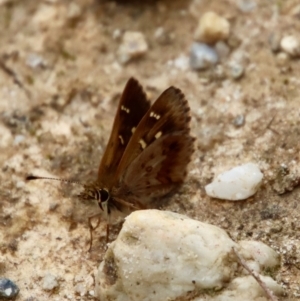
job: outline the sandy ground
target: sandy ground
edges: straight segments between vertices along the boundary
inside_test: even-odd
[[[92,252],[87,252],[89,237],[87,218],[95,208],[77,201],[75,196],[81,186],[45,181],[25,183],[25,176],[31,173],[78,180],[84,182],[95,179],[99,162],[109,136],[118,98],[128,78],[133,75],[141,82],[152,100],[170,85],[178,86],[185,93],[192,109],[192,133],[197,139],[196,153],[190,166],[190,174],[184,186],[171,198],[162,201],[159,207],[184,214],[196,219],[222,227],[236,240],[247,239],[262,241],[276,250],[283,257],[276,280],[286,288],[287,300],[299,300],[300,267],[299,242],[300,216],[298,183],[300,178],[299,153],[300,81],[299,77],[300,63],[298,59],[282,58],[280,54],[272,52],[269,40],[280,35],[296,34],[299,38],[300,20],[297,10],[298,1],[258,1],[255,10],[242,14],[234,0],[220,1],[124,1],[117,2],[88,0],[68,1],[0,1],[0,148],[1,172],[0,239],[0,276],[12,279],[20,288],[19,300],[93,300],[94,274],[104,253],[104,223],[96,230]],[[177,58],[188,56],[197,22],[202,13],[212,10],[228,19],[231,26],[230,42],[231,54],[219,67],[202,72],[194,72],[173,63]],[[232,167],[249,161],[258,163],[264,175],[263,184],[255,196],[245,201],[233,202],[213,200],[205,195],[204,187],[217,174]],[[126,30],[137,30],[145,35],[149,49],[144,57],[124,65],[119,64],[116,55],[120,42],[119,34]],[[231,78],[226,68],[227,61],[238,51],[244,56],[245,75],[238,81]],[[54,291],[43,290],[45,276],[51,273],[58,283]],[[245,124],[237,128],[235,121],[239,115],[245,116]],[[159,27],[165,28],[165,35],[159,39],[154,34]],[[36,67],[33,62],[37,57],[39,62]]]

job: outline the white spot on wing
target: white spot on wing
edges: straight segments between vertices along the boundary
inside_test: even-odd
[[[146,149],[144,148],[147,146],[146,142],[142,139],[140,139],[139,144],[141,145],[142,149]]]
[[[152,117],[156,119],[157,120],[159,120],[161,116],[153,111],[150,112],[150,117]]]
[[[130,113],[130,109],[122,105],[121,108],[121,110],[127,113],[128,115]]]
[[[132,127],[131,131],[133,135],[134,131],[135,133],[136,128],[137,127]]]
[[[124,145],[124,140],[122,136],[120,135],[119,134],[119,138],[122,145]]]
[[[162,131],[158,131],[160,132],[156,133],[155,138],[157,139],[161,137],[162,135]]]

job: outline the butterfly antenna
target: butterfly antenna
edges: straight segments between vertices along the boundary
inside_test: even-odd
[[[80,182],[76,181],[69,180],[65,179],[58,178],[44,177],[37,176],[31,175],[30,175],[26,177],[26,181],[46,179],[44,180],[53,180],[63,182],[77,184],[81,184]]]

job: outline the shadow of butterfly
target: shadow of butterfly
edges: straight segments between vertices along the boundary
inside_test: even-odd
[[[136,79],[130,78],[125,87],[119,103],[110,137],[99,167],[97,180],[89,185],[84,185],[84,191],[79,195],[80,199],[97,201],[100,208],[104,211],[107,218],[107,241],[109,234],[109,226],[112,214],[118,212],[126,215],[134,210],[148,208],[149,202],[156,198],[162,197],[183,183],[187,173],[187,166],[191,159],[194,149],[194,138],[190,136],[190,111],[188,103],[180,90],[172,86],[164,91],[151,106],[141,86]],[[92,244],[92,231],[99,226],[100,218],[97,225],[93,226],[91,220],[98,215],[89,217],[91,240]],[[45,177],[28,176],[26,180],[45,179]]]

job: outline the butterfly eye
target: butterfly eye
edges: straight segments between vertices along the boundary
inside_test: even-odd
[[[98,199],[102,202],[101,203],[108,201],[109,197],[110,197],[109,193],[106,189],[102,189],[98,192],[100,192],[100,199]]]
[[[98,202],[98,204],[102,211],[103,210],[105,209],[103,207],[102,204],[105,203],[107,204],[108,199],[109,201],[110,196],[109,192],[105,189],[102,189],[94,191],[95,194],[94,197]]]

